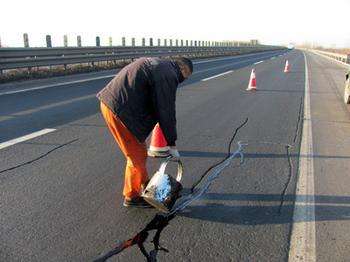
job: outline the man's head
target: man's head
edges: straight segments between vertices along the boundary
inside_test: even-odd
[[[179,67],[184,78],[185,79],[186,79],[192,74],[193,70],[193,64],[191,60],[187,58],[183,57],[178,58],[174,59],[175,62]]]

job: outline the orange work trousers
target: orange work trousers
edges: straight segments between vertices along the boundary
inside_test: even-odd
[[[100,106],[102,114],[106,122],[109,129],[120,148],[125,157],[127,161],[125,171],[125,179],[124,184],[123,195],[127,198],[132,198],[140,195],[141,191],[141,187],[145,184],[148,179],[148,175],[146,167],[147,151],[146,143],[140,143],[137,139],[127,128],[122,122],[105,104],[101,102]]]

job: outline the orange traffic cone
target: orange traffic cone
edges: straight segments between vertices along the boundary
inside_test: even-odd
[[[290,61],[286,60],[284,71],[284,73],[288,73],[290,71],[290,67],[289,62]]]
[[[249,91],[256,91],[257,89],[256,82],[255,69],[252,69],[249,82],[248,87],[246,90]]]
[[[169,152],[169,146],[167,146],[167,142],[161,129],[158,123],[154,128],[152,134],[150,146],[148,150],[148,156],[153,157],[167,157],[170,155]]]

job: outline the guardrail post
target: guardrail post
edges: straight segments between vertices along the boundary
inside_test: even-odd
[[[193,44],[193,40],[190,41],[190,45],[192,48]]]
[[[145,44],[145,38],[142,38],[142,45],[144,48]]]
[[[170,47],[174,46],[173,45],[173,40],[171,39],[169,40],[170,44]]]
[[[152,46],[153,46],[153,38],[150,38],[149,41],[149,45]]]
[[[179,42],[177,38],[175,41],[176,48],[177,47],[178,47]]]
[[[167,46],[167,39],[164,39],[164,46]]]
[[[64,42],[63,40],[64,43],[64,47],[68,47],[68,39],[67,35],[64,35],[63,38]]]
[[[100,37],[98,36],[96,36],[96,47],[100,47]]]
[[[161,39],[158,38],[157,41],[157,46],[161,46]]]
[[[81,37],[79,34],[77,37],[77,46],[80,47],[82,46],[82,42]]]
[[[197,40],[195,40],[194,43],[195,47],[197,47]]]
[[[187,39],[186,41],[186,47],[190,46],[189,45],[189,41]]]
[[[24,46],[25,48],[29,48],[29,38],[27,33],[24,33],[23,36]]]
[[[109,46],[112,46],[113,44],[113,42],[112,37],[109,37]]]
[[[125,47],[126,45],[126,41],[125,37],[122,37],[122,46]]]
[[[136,43],[134,36],[132,39],[132,47],[135,47]]]
[[[183,47],[183,43],[184,45],[183,39],[181,39],[181,47]]]
[[[47,48],[51,48],[52,46],[51,35],[46,35],[46,44]]]

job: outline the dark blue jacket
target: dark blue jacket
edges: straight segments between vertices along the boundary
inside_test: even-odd
[[[96,96],[111,110],[116,114],[130,131],[140,142],[144,142],[151,132],[158,121],[169,146],[174,146],[177,139],[176,122],[176,111],[175,106],[177,85],[184,80],[180,69],[176,63],[170,60],[155,58],[140,58],[123,68]]]

